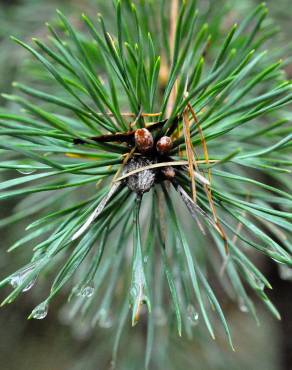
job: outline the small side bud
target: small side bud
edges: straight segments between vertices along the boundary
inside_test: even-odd
[[[154,142],[153,137],[151,133],[148,129],[144,128],[140,129],[137,129],[135,132],[135,144],[139,152],[143,154],[148,152],[153,148]]]
[[[162,173],[166,179],[171,181],[172,180],[175,178],[175,171],[173,167],[172,166],[169,166],[162,168],[161,173],[162,171]]]
[[[173,143],[171,138],[167,136],[162,136],[157,142],[156,147],[157,151],[161,154],[165,154],[169,152],[172,149]]]

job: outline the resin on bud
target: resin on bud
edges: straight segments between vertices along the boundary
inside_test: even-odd
[[[157,142],[156,146],[157,152],[161,154],[165,154],[167,153],[172,149],[173,143],[171,138],[167,136],[162,136]]]
[[[140,129],[137,129],[135,132],[135,144],[137,148],[140,153],[144,154],[152,150],[153,148],[154,142],[153,137],[151,133],[148,129],[144,128]]]

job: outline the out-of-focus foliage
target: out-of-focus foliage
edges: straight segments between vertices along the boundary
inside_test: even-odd
[[[239,133],[233,136],[228,134],[228,138],[225,140],[229,142],[224,148],[227,155],[237,150],[238,144],[238,135],[241,135],[240,145],[244,148],[249,151],[254,151],[254,149],[262,145],[264,147],[266,146],[267,140],[274,140],[273,144],[274,142],[280,142],[283,135],[283,131],[284,129],[284,133],[289,134],[289,129],[285,126],[283,130],[281,128],[281,125],[284,125],[286,121],[289,117],[289,112],[281,110],[280,116],[278,113],[272,113],[269,121],[261,119],[257,120],[259,127],[249,127],[245,129],[239,129]],[[226,30],[230,28],[233,23],[235,19],[237,20],[239,16],[236,12],[229,11],[227,6],[225,9],[224,7],[220,8],[220,12],[218,11],[216,12],[213,6],[208,8],[203,5],[202,13],[206,12],[205,13],[213,20],[210,25],[210,31],[213,35],[212,46],[208,51],[208,53],[205,59],[205,63],[208,67],[220,49],[222,42],[222,35],[226,34]],[[65,96],[58,86],[48,79],[43,69],[39,68],[31,59],[26,56],[27,60],[26,64],[21,69],[21,73],[19,74],[17,69],[13,65],[10,75],[11,77],[5,79],[7,80],[3,82],[3,85],[6,85],[8,80],[9,81],[15,80],[17,74],[17,80],[28,83],[35,89],[44,89],[48,93],[61,98],[64,98]],[[269,151],[267,152],[268,156],[266,157],[261,154],[255,156],[251,156],[251,159],[248,165],[257,169],[261,168],[262,172],[265,176],[269,176],[270,179],[273,178],[278,181],[279,179],[279,184],[278,186],[284,189],[289,189],[289,182],[288,178],[285,174],[285,170],[281,171],[275,169],[275,173],[271,166],[277,167],[281,165],[285,165],[289,166],[290,162],[286,161],[286,156],[289,149],[289,143],[285,142],[279,146],[283,154],[283,158],[281,152],[275,162],[275,158],[269,156]],[[265,70],[267,74],[261,77],[264,82],[263,85],[255,91],[255,96],[259,94],[266,95],[268,90],[267,86],[273,86],[270,84],[273,79],[280,82],[276,89],[279,88],[284,88],[283,92],[286,92],[286,86],[281,87],[282,76],[281,73],[276,72],[279,66],[276,61],[278,57],[278,50],[276,50],[274,54],[270,52],[270,56],[266,59],[267,61],[266,63],[262,64],[260,69],[255,68],[254,71],[250,75],[249,82],[252,83],[255,79],[260,78],[261,71]],[[225,189],[225,188],[229,189],[233,188],[232,190],[241,200],[241,207],[244,212],[247,211],[246,206],[250,212],[249,206],[246,201],[246,196],[251,199],[253,195],[260,200],[257,206],[261,209],[266,208],[268,202],[272,202],[272,204],[280,204],[285,210],[286,204],[286,200],[282,199],[278,196],[275,195],[274,198],[269,195],[263,193],[259,194],[253,188],[249,191],[253,194],[251,195],[246,193],[248,192],[242,190],[242,186],[230,185],[229,180],[224,182],[224,187],[222,182],[220,186]],[[45,199],[41,198],[35,198],[35,202],[32,197],[30,197],[25,201],[17,203],[17,208],[20,212],[20,214],[25,211],[25,216],[29,219],[32,215],[34,216],[36,212],[44,210],[47,206],[49,209],[52,205],[52,200],[49,198]],[[72,17],[71,21],[74,25],[81,39],[83,44],[93,60],[98,63],[98,58],[100,57],[87,41],[87,39],[83,36],[84,26],[78,19],[80,18]],[[81,361],[76,364],[76,369],[83,369],[85,363],[92,363],[91,368],[95,368],[96,362],[100,361],[102,363],[107,360],[102,360],[98,357],[101,356],[104,351],[103,347],[99,346],[100,351],[98,353],[97,360],[94,355],[97,345],[92,344],[92,350],[83,357]],[[264,237],[260,232],[256,227],[261,225],[251,225],[248,220],[244,220],[245,213],[241,214],[237,212],[236,218],[249,229],[255,231],[255,229],[260,237]],[[59,105],[57,113],[59,118],[63,119],[66,124],[71,121],[71,114],[68,113],[61,104],[56,104]],[[84,305],[84,300],[79,297],[75,303],[71,312],[79,312],[80,309],[86,311],[86,306],[89,307],[89,303]],[[264,226],[270,228],[271,232],[278,235],[277,229],[272,228],[269,221],[277,219],[279,224],[284,225],[284,221],[278,220],[278,215],[274,214],[272,209],[272,214],[267,222]],[[211,101],[215,102],[215,100],[212,96],[207,95],[201,99],[201,105],[202,106],[198,105],[199,110],[205,106],[208,107]],[[222,140],[219,145],[215,140],[214,146],[210,145],[211,151],[216,156],[215,152],[219,154],[222,152],[223,144]],[[268,112],[270,108],[270,105],[262,106],[253,106],[250,101],[250,106],[247,107],[251,109],[251,111],[245,111],[248,113],[256,114],[257,110],[266,108]],[[251,280],[249,275],[250,271],[246,271],[243,267],[241,272],[244,278],[251,285],[253,285],[253,277]],[[64,25],[62,26],[60,21],[54,18],[54,22],[50,22],[60,31],[64,30]],[[74,325],[78,326],[82,333],[82,320],[78,314],[74,320]],[[259,294],[264,301],[268,303],[267,298],[263,293],[261,287],[262,289],[262,283],[256,287]],[[62,195],[59,199],[54,199],[54,203],[52,209],[56,209],[56,204],[58,205],[57,210],[62,207]],[[70,199],[69,205],[78,201],[79,201],[83,194],[80,197],[80,194],[74,194]],[[239,170],[237,170],[235,176],[242,176],[238,180],[242,182],[247,172]],[[271,125],[273,121],[275,125],[275,131],[270,132],[265,129],[267,122]],[[152,340],[151,335],[151,331],[152,329],[148,327],[148,337],[147,341],[148,345],[147,347],[147,351],[151,348],[151,343],[148,342]],[[204,335],[201,336],[200,331],[195,329],[195,334],[200,342],[204,343]],[[235,260],[242,268],[242,261],[240,262],[242,255],[232,255]],[[42,40],[46,38],[43,32],[38,30],[38,34],[32,34]],[[267,22],[262,34],[269,33],[271,30],[269,22]],[[220,262],[216,260],[214,261],[215,271],[219,271]],[[221,93],[228,92],[228,88],[224,90],[224,83],[222,91],[220,86],[214,85],[212,86],[218,88]],[[177,369],[179,365],[176,365],[174,361],[172,364],[167,363],[167,368],[171,368],[172,365],[174,369]],[[267,95],[266,100],[264,98],[263,102],[270,101],[271,107],[275,102]],[[99,318],[99,322],[102,326],[106,326],[112,324],[107,322],[103,323],[100,316]],[[245,166],[246,164],[243,157],[240,163],[240,154],[237,165],[238,164]],[[131,365],[128,363],[129,359],[126,359],[126,364],[120,366],[129,369]],[[67,15],[69,11],[69,4],[63,7],[63,10]],[[48,100],[49,105],[44,104],[43,106],[51,113],[51,106]],[[236,162],[236,154],[230,161],[230,165],[234,165]],[[29,167],[31,170],[31,161],[29,164],[23,162],[20,166]],[[231,88],[230,92],[234,93],[233,89],[237,88],[236,81],[232,88],[232,83],[230,84]],[[106,79],[108,77],[106,75],[102,75],[106,72],[102,69],[100,72],[102,78]],[[110,11],[107,13],[107,7],[104,7],[104,4],[100,4],[104,9],[104,14],[110,14]],[[111,33],[114,29],[113,23],[109,23],[109,29]],[[240,302],[241,306],[245,307],[247,302],[249,306],[250,304],[251,304],[248,298],[246,303]],[[108,302],[105,298],[101,303],[107,308]],[[234,369],[236,368],[236,364],[232,363],[232,356],[231,358],[231,363],[229,366]],[[75,281],[78,282],[78,281],[82,275],[82,269],[81,271],[81,275],[76,275]],[[209,348],[206,343],[207,353],[214,351],[214,349]],[[237,93],[240,97],[240,91],[243,92],[245,87],[242,84],[242,89],[237,91]],[[121,98],[120,102],[121,106],[125,106],[125,100]],[[251,237],[251,242],[257,247],[257,242]],[[256,270],[252,267],[253,272],[256,271],[256,275],[261,277],[263,279],[262,275],[258,275],[258,270]],[[197,257],[204,260],[205,256],[201,256],[201,251]],[[110,342],[106,341],[104,345],[110,348]],[[31,31],[28,27],[27,35],[32,36]],[[216,368],[221,369],[223,365],[218,365],[218,360],[217,362]],[[198,138],[194,140],[195,145],[199,143]],[[48,8],[50,12],[52,10],[51,5],[53,4],[49,4]],[[19,89],[25,90],[22,85],[18,85]],[[227,224],[232,225],[232,221],[228,219]],[[176,351],[179,346],[179,342],[176,341]],[[228,164],[224,164],[226,165],[225,171],[229,170]],[[286,252],[284,256],[286,262],[288,262]],[[143,342],[143,335],[141,335],[141,340],[136,343]],[[69,314],[68,311],[64,311],[67,318]],[[146,355],[146,362],[148,357],[150,352],[147,352]],[[244,78],[244,73],[240,74],[240,78]],[[12,100],[12,104],[11,108],[15,107],[14,106],[14,100]],[[136,360],[132,368],[134,369],[137,363]],[[74,163],[74,166],[77,162],[68,162],[70,165]],[[222,173],[220,175],[220,171],[218,171],[217,175],[222,177]],[[221,95],[219,93],[218,96],[219,101],[221,99]],[[249,236],[248,231],[244,237],[245,238]],[[218,201],[220,205],[222,198],[221,200],[219,196]],[[15,35],[19,32],[9,32]],[[271,245],[275,246],[274,242],[270,241]],[[221,362],[225,363],[226,359],[225,357]],[[66,122],[64,115],[68,115]],[[253,311],[253,305],[250,306],[251,311]],[[39,143],[34,143],[38,145],[43,144],[43,142]],[[289,243],[286,242],[286,246],[288,249]],[[221,81],[216,81],[222,83],[224,82],[223,78]],[[188,326],[188,321],[186,321],[186,329]],[[215,110],[215,112],[217,108],[215,103],[214,103]],[[70,108],[74,114],[75,113],[73,108]],[[235,230],[236,223],[232,226]],[[88,330],[88,325],[83,329]],[[211,363],[210,368],[215,368]],[[21,51],[21,59],[24,55]],[[261,54],[257,54],[260,61],[260,57]],[[254,99],[254,95],[251,95],[251,99]],[[206,121],[208,127],[208,115]],[[162,342],[165,347],[168,344]],[[214,132],[219,135],[220,131]],[[233,278],[235,277],[234,272],[232,272]],[[186,311],[185,318],[188,320]],[[26,37],[22,37],[20,38],[26,40]],[[217,238],[217,243],[220,244],[220,242]],[[106,285],[104,289],[105,294],[106,292]],[[61,4],[57,4],[59,9]],[[92,4],[90,4],[89,9],[91,9]],[[222,27],[222,17],[224,21]],[[40,235],[35,235],[36,239]],[[269,302],[268,305],[273,309]],[[279,256],[273,255],[273,257],[279,257]],[[3,64],[7,63],[7,61],[4,61]],[[278,245],[276,250],[279,251]],[[70,33],[70,29],[66,30]],[[13,46],[13,50],[15,50],[15,46]],[[66,150],[70,147],[66,146]],[[18,216],[20,218],[24,217],[22,213],[22,217]],[[240,261],[236,261],[237,257]],[[104,308],[102,304],[101,310]],[[131,338],[131,330],[129,333]],[[238,80],[239,85],[241,80]],[[202,109],[203,114],[205,109]],[[46,230],[41,230],[46,233]],[[28,238],[28,242],[31,243],[31,242]],[[86,271],[86,266],[83,271]],[[215,96],[217,94],[215,89]],[[20,244],[16,244],[15,247],[19,245]],[[257,281],[258,284],[262,282]],[[262,181],[260,178],[257,180]],[[160,359],[156,362],[159,363]],[[228,17],[226,16],[228,11]],[[245,67],[243,66],[243,72]],[[248,67],[246,73],[248,73]],[[235,145],[231,143],[237,143]],[[214,172],[216,174],[216,168]],[[114,277],[112,277],[112,278],[114,282]],[[200,322],[202,319],[200,316]],[[38,5],[41,6],[40,2]],[[93,309],[94,311],[94,307],[92,304]],[[191,335],[190,332],[189,330],[189,335]],[[282,150],[284,147],[284,152]],[[48,164],[46,162],[45,166]],[[244,252],[246,250],[243,248]],[[211,267],[209,265],[208,269]],[[109,288],[110,291],[111,284]],[[101,298],[96,298],[99,300]],[[279,129],[276,128],[279,126]],[[225,77],[227,77],[227,73]],[[227,157],[227,161],[229,160]],[[204,249],[202,246],[202,250]],[[163,310],[162,313],[164,315]],[[163,321],[163,317],[161,318]],[[228,80],[227,85],[228,87]],[[27,106],[24,107],[28,108]],[[232,164],[231,162],[234,161]],[[260,44],[259,47],[260,50]],[[238,71],[241,72],[241,70]],[[277,91],[276,94],[277,97]],[[69,149],[72,150],[72,148]],[[265,153],[262,154],[265,155]],[[232,249],[233,252],[233,246]],[[108,257],[111,258],[111,256]],[[241,284],[240,287],[241,290]],[[163,353],[163,351],[160,352]],[[218,356],[219,359],[219,353]]]

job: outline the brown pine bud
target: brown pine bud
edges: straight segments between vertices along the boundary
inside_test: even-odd
[[[173,143],[171,138],[167,136],[162,136],[157,142],[156,147],[157,151],[161,154],[165,154],[169,152],[172,148]]]
[[[163,167],[161,171],[164,176],[167,180],[171,180],[170,181],[174,179],[175,175],[175,171],[173,167],[171,166],[166,166],[168,167]]]
[[[148,129],[144,128],[140,129],[137,129],[135,132],[135,144],[139,152],[143,154],[148,152],[153,148],[154,142],[153,137],[151,133]]]

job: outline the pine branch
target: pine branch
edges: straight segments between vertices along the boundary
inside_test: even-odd
[[[45,318],[50,303],[62,290],[71,291],[69,307],[74,307],[72,320],[83,314],[90,325],[113,325],[118,329],[113,353],[115,358],[130,304],[132,312],[132,326],[145,316],[143,305],[148,307],[148,332],[146,361],[149,365],[155,322],[152,314],[159,307],[170,321],[175,318],[178,333],[183,335],[191,331],[188,316],[194,326],[200,315],[211,336],[215,337],[216,329],[213,318],[216,314],[224,329],[231,347],[232,341],[224,313],[206,272],[213,270],[225,290],[225,281],[220,274],[219,255],[234,298],[257,319],[254,305],[247,286],[262,300],[276,318],[280,316],[264,291],[272,286],[247,255],[247,251],[260,252],[277,262],[291,267],[291,199],[289,188],[291,133],[285,108],[292,101],[291,82],[283,80],[282,62],[274,59],[273,54],[262,50],[268,35],[264,28],[267,9],[262,3],[237,25],[232,26],[225,36],[213,34],[206,24],[206,18],[195,11],[196,1],[183,2],[179,9],[174,33],[169,41],[165,33],[170,28],[174,31],[174,19],[167,16],[169,9],[162,0],[154,11],[152,3],[133,5],[127,2],[115,1],[116,26],[113,31],[99,13],[97,21],[81,15],[89,34],[76,30],[62,13],[58,14],[64,33],[48,25],[51,36],[48,45],[34,38],[35,48],[13,37],[16,42],[27,50],[46,73],[45,80],[55,87],[50,91],[18,83],[13,84],[21,95],[2,95],[7,99],[23,108],[25,112],[0,112],[1,155],[0,172],[14,171],[16,177],[0,183],[0,200],[16,198],[20,203],[11,216],[0,220],[0,227],[7,227],[31,215],[36,218],[27,226],[25,235],[10,249],[27,248],[31,250],[32,260],[21,269],[1,281],[0,287],[11,284],[14,288],[2,304],[12,303],[23,291],[28,291],[45,271],[57,272],[47,297],[29,317]],[[30,194],[38,197],[36,203],[28,207],[25,199]],[[162,41],[158,37],[156,28],[160,20]],[[162,59],[170,66],[166,74]],[[155,292],[161,287],[160,299]],[[216,48],[216,36],[221,46]],[[192,232],[185,232],[190,224]]]

